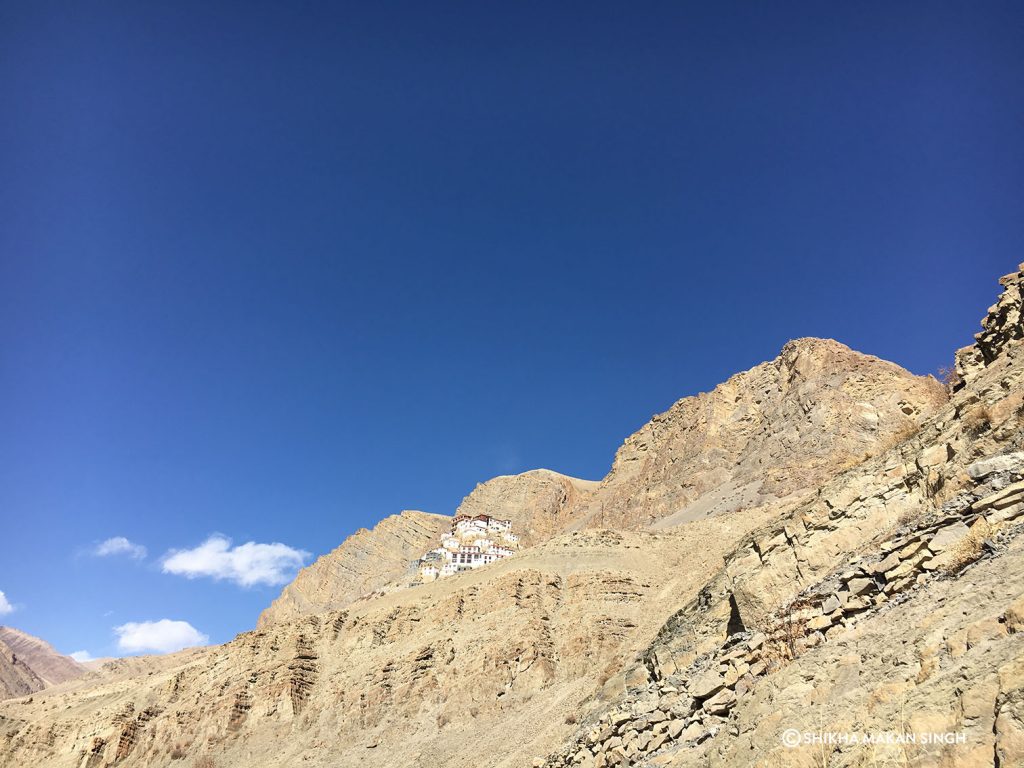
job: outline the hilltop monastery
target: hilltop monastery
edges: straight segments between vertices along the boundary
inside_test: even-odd
[[[458,514],[453,520],[450,532],[441,537],[441,546],[429,551],[418,562],[419,578],[423,583],[453,575],[458,572],[477,568],[513,554],[518,547],[519,537],[512,532],[510,520],[501,520],[485,515],[470,516]]]

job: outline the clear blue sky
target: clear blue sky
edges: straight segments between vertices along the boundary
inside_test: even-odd
[[[118,653],[113,626],[163,619],[186,621],[218,643],[249,627],[280,587],[163,572],[167,551],[197,547],[211,534],[323,554],[356,529],[407,507],[449,513],[477,481],[541,466],[588,478],[601,478],[621,440],[659,410],[774,355],[790,337],[826,335],[926,374],[949,362],[999,292],[995,280],[1024,258],[1024,5],[1017,3],[511,3],[1,3],[0,30],[0,587],[15,610],[0,620],[45,637],[64,652]],[[120,535],[149,550],[96,556],[97,543]]]

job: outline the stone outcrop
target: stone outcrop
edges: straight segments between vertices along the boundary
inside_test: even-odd
[[[714,513],[762,505],[815,488],[834,474],[888,448],[916,432],[923,419],[946,402],[946,391],[933,377],[916,377],[898,366],[852,350],[836,341],[821,339],[800,339],[788,343],[777,358],[733,377],[710,392],[682,399],[627,439],[616,455],[613,467],[587,505],[586,518],[589,525],[619,528],[674,525]]]
[[[1000,278],[999,282],[1004,288],[996,303],[990,308],[981,322],[982,330],[975,335],[975,343],[957,351],[955,371],[958,379],[957,386],[962,387],[965,382],[991,364],[1004,353],[1020,355],[1019,343],[1024,337],[1024,272],[1024,262],[1017,271]]]
[[[361,529],[347,539],[337,548],[300,571],[293,582],[286,586],[279,597],[260,615],[257,626],[263,627],[275,622],[288,620],[312,613],[342,609],[355,601],[394,582],[415,577],[414,561],[450,526],[451,517],[416,511],[405,511],[386,518],[371,530]]]
[[[1019,334],[985,335],[987,364],[967,377],[950,404],[927,420],[917,434],[881,456],[826,483],[815,496],[761,528],[731,554],[695,600],[671,619],[632,669],[613,681],[618,701],[582,727],[576,739],[542,763],[547,766],[692,765],[815,765],[918,764],[960,766],[1024,764],[1024,728],[1017,719],[1024,681],[1024,651],[1019,634],[1024,602],[1024,474],[1018,457],[1024,441],[1024,371],[1019,364]],[[963,733],[964,747],[942,743],[864,751],[860,746],[805,744],[790,752],[780,738],[785,728],[812,733],[856,730]],[[1003,283],[1011,297],[1018,295],[1023,275]],[[893,673],[892,658],[906,668]]]
[[[538,543],[571,528],[581,507],[585,506],[598,486],[598,482],[578,479],[543,469],[507,476],[500,476],[480,484],[462,501],[455,513],[473,516],[483,514],[511,521],[524,546]]]

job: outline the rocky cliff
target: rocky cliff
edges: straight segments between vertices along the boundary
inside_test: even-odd
[[[347,608],[270,621],[224,645],[106,667],[102,673],[0,705],[0,763],[16,766],[357,766],[623,766],[1011,766],[1024,765],[1024,357],[1019,308],[1024,271],[1003,278],[1004,294],[986,318],[976,346],[958,355],[963,379],[949,400],[935,383],[828,341],[802,340],[787,346],[780,358],[740,375],[708,394],[684,400],[628,440],[598,488],[541,472],[484,483],[464,501],[465,509],[502,507],[534,531],[534,545],[492,566],[413,588],[374,587],[368,599],[344,598]],[[859,745],[785,744],[787,732],[852,731],[953,732],[964,737],[957,743]],[[345,574],[309,590],[305,611],[348,587]],[[751,501],[729,501],[750,486]]]
[[[361,529],[347,539],[337,548],[300,571],[292,582],[286,586],[279,597],[260,615],[257,626],[263,627],[274,622],[287,620],[311,613],[344,608],[356,600],[403,578],[411,579],[415,572],[410,564],[437,542],[442,532],[450,526],[450,517],[416,511],[405,511],[386,518],[371,530]]]
[[[777,358],[734,376],[710,392],[682,399],[629,437],[617,453],[611,470],[586,506],[588,525],[622,528],[675,525],[710,514],[774,502],[814,488],[840,470],[860,462],[914,433],[924,418],[947,400],[944,388],[935,378],[915,376],[896,365],[855,351],[833,340],[805,338],[789,342]]]

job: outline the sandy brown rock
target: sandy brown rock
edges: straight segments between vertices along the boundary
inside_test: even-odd
[[[46,684],[37,674],[4,643],[0,640],[0,699],[6,699],[24,696],[43,689]]]
[[[11,627],[0,626],[0,640],[47,685],[54,685],[83,676],[86,672],[85,668],[73,659],[57,652],[50,644],[38,638]]]
[[[838,472],[884,450],[916,431],[924,419],[947,400],[945,390],[933,377],[917,377],[894,364],[852,350],[833,340],[807,338],[789,342],[777,358],[734,376],[710,392],[682,399],[627,439],[616,455],[613,468],[587,505],[587,525],[627,528],[674,525],[721,511],[756,506],[813,489]]]
[[[581,508],[585,506],[599,486],[599,482],[578,479],[544,469],[539,469],[515,475],[497,477],[480,484],[466,497],[456,510],[456,514],[476,515],[483,514],[513,521],[513,530],[521,535],[523,547],[543,541],[571,528]]]
[[[481,485],[463,504],[471,510],[509,509],[534,536],[534,545],[494,565],[409,589],[374,588],[368,600],[347,599],[347,608],[263,624],[222,646],[104,666],[104,673],[36,693],[31,704],[0,702],[0,763],[16,766],[187,766],[208,755],[216,766],[468,766],[767,765],[1016,765],[1024,761],[1024,631],[1024,492],[1012,455],[1024,449],[1024,373],[1019,336],[1002,331],[984,337],[986,364],[972,370],[949,401],[931,382],[828,341],[802,340],[788,346],[779,359],[734,378],[711,393],[682,401],[626,442],[608,478],[596,489],[545,474]],[[780,742],[785,729],[875,729],[893,726],[918,730],[962,730],[969,738],[964,747],[893,751],[786,749]],[[354,578],[346,571],[338,580],[316,578],[301,609],[321,604]],[[734,504],[738,489],[749,488],[752,503]],[[1012,312],[998,311],[996,325],[1007,328]],[[967,471],[981,461],[993,471]]]
[[[334,550],[300,571],[293,582],[286,586],[279,597],[260,615],[257,626],[262,627],[275,622],[289,620],[311,613],[344,608],[356,600],[403,578],[411,578],[416,574],[412,563],[437,542],[442,532],[450,526],[451,519],[445,516],[416,511],[406,511],[386,518],[371,530],[360,529]]]

